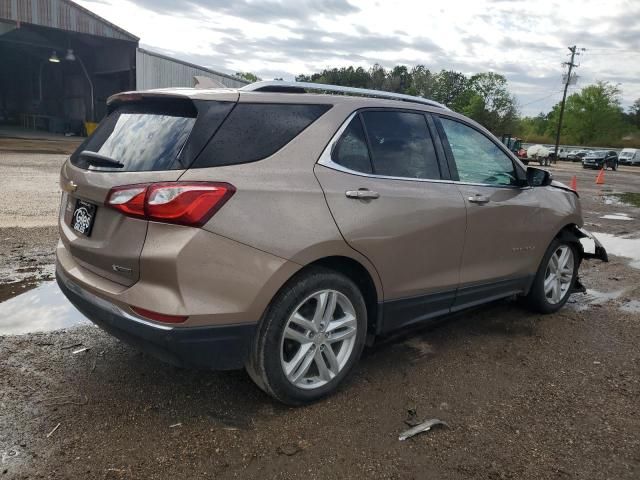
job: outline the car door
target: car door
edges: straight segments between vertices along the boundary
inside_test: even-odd
[[[536,272],[538,259],[546,247],[540,243],[541,236],[537,234],[543,223],[543,216],[536,193],[531,187],[524,186],[525,172],[495,140],[475,126],[460,119],[444,116],[439,116],[439,128],[450,163],[450,169],[465,202],[467,211],[467,226],[460,272],[460,286],[453,309],[457,309],[522,291]]]
[[[451,183],[442,145],[431,133],[435,128],[432,119],[421,112],[370,109],[352,115],[329,144],[315,168],[316,175],[324,191],[328,205],[343,236],[350,246],[368,258],[380,274],[384,292],[383,319],[379,331],[386,331],[448,312],[454,299],[459,280],[459,270],[466,224],[465,204],[455,184]]]

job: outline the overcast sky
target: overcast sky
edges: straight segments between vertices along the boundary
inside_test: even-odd
[[[506,76],[524,114],[533,115],[550,109],[561,97],[561,63],[568,60],[567,46],[575,44],[586,49],[578,59],[579,88],[600,79],[621,84],[623,105],[628,106],[640,95],[640,0],[523,0],[423,1],[309,0],[76,0],[83,6],[141,38],[141,46],[212,68],[228,72],[250,71],[267,80],[277,76],[292,81],[296,74],[318,72],[325,68],[352,65],[368,68],[376,62],[384,66],[424,64],[433,71],[452,69],[469,74],[492,70]]]

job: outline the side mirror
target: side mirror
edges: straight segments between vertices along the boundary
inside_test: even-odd
[[[527,179],[527,183],[529,186],[536,187],[547,186],[551,184],[552,179],[552,175],[546,170],[538,168],[532,167],[528,167],[526,173]]]

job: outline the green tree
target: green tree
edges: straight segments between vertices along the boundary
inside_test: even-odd
[[[604,145],[619,141],[626,129],[620,102],[621,91],[617,85],[602,81],[584,88],[580,92],[574,93],[566,99],[565,111],[561,133],[562,141],[571,143]],[[550,113],[547,134],[554,135],[558,122],[560,105],[556,104]]]
[[[253,83],[254,82],[261,81],[262,79],[256,75],[250,72],[236,72],[235,76]]]
[[[518,115],[515,99],[508,89],[506,78],[502,75],[491,72],[475,74],[469,79],[468,88],[472,93],[462,111],[469,116],[477,121],[496,134],[513,131],[517,123]]]
[[[636,127],[640,127],[640,99],[638,97],[632,105],[628,110],[627,117],[630,123]]]

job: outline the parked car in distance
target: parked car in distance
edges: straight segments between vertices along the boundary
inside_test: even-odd
[[[237,89],[168,89],[118,94],[108,100],[108,116],[61,168],[60,240],[56,252],[56,277],[62,291],[85,316],[115,336],[173,365],[220,369],[244,368],[260,388],[285,404],[302,405],[332,393],[354,369],[365,344],[394,331],[502,298],[516,296],[536,312],[550,313],[562,308],[573,291],[584,291],[576,276],[583,257],[606,258],[606,251],[583,227],[579,196],[542,169],[526,167],[483,126],[433,101],[399,94],[309,83],[266,81]],[[595,251],[586,253],[580,239],[592,237]]]
[[[605,169],[610,168],[613,170],[617,170],[618,164],[618,157],[617,152],[604,150],[595,150],[589,152],[583,157],[582,162],[583,168],[594,168],[599,169],[603,168]]]
[[[563,148],[564,147],[559,147],[558,152],[558,159],[561,160],[566,160],[568,157],[568,151]],[[549,157],[552,161],[555,157],[555,147],[553,144],[552,146],[546,147],[549,151]]]
[[[625,148],[620,152],[619,157],[619,164],[630,165],[640,165],[640,149],[630,148]]]
[[[567,160],[568,158],[568,150],[564,148],[559,148],[558,155],[558,159],[563,160]]]
[[[570,152],[569,152],[567,156],[568,160],[572,161],[577,162],[581,161],[588,152],[587,150],[574,150]]]

